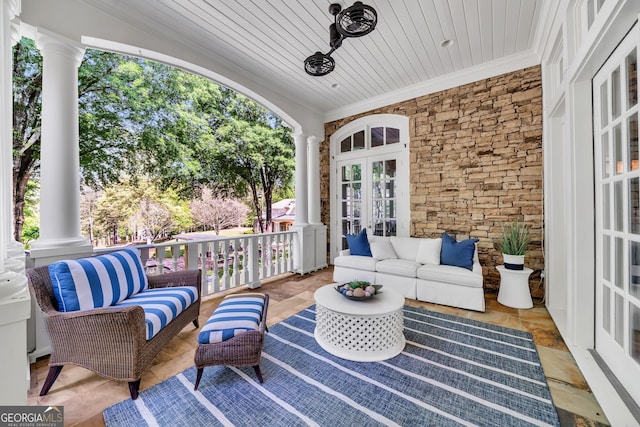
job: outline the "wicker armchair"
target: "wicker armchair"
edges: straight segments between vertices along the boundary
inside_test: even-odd
[[[156,356],[175,335],[191,322],[198,328],[198,318],[200,307],[200,291],[201,274],[200,270],[172,272],[148,277],[149,288],[180,286],[197,286],[199,299],[158,332],[152,339],[146,341],[145,317],[141,306],[110,307],[70,312],[59,312],[47,266],[28,269],[27,274],[31,291],[42,311],[44,320],[51,339],[52,351],[49,362],[50,369],[39,396],[45,396],[61,372],[64,365],[71,364],[83,367],[109,378],[128,381],[131,398],[137,399],[142,373],[149,367]]]

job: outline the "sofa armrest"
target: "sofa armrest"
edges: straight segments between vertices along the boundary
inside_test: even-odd
[[[350,250],[348,249],[344,249],[346,250],[342,250],[339,252],[339,256],[350,256],[351,254],[350,255]]]
[[[54,312],[42,313],[50,336],[53,349],[50,364],[54,365],[58,363],[74,363],[85,366],[105,365],[115,363],[112,359],[118,359],[114,354],[137,354],[140,348],[146,341],[146,329],[144,312],[141,306],[119,306],[69,312]]]

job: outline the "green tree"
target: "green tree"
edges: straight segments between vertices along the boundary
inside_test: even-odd
[[[258,218],[262,218],[262,203],[266,206],[268,226],[273,191],[290,187],[293,167],[293,148],[288,128],[269,111],[250,100],[205,78],[162,64],[112,53],[88,49],[78,72],[80,156],[80,169],[83,185],[96,191],[105,190],[127,177],[133,182],[140,177],[148,177],[161,193],[173,188],[183,199],[191,199],[202,186],[226,186],[228,191],[242,197],[250,191]],[[26,186],[30,179],[38,179],[40,147],[40,112],[42,73],[42,60],[32,41],[24,39],[14,47],[14,170],[15,236],[19,240],[24,222],[24,206]],[[102,208],[102,225],[109,224],[115,243],[124,226],[120,217],[129,213]],[[231,155],[231,163],[225,159],[225,153]],[[247,167],[257,167],[250,174]],[[84,227],[90,235],[91,227]],[[243,173],[234,176],[233,171]]]
[[[217,129],[217,143],[215,147],[215,160],[220,178],[229,183],[240,178],[248,188],[251,194],[260,232],[270,230],[272,225],[271,207],[274,193],[278,188],[290,187],[295,164],[294,157],[294,145],[288,128],[276,117],[263,107],[240,95],[230,93],[226,111],[229,119]],[[265,218],[263,221],[263,205],[264,201]]]

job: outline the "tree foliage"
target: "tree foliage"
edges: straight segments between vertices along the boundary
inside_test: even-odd
[[[122,199],[128,197],[140,201],[140,186],[157,188],[157,194],[171,194],[186,207],[187,201],[196,196],[199,188],[215,186],[242,197],[249,193],[262,231],[269,227],[271,216],[270,209],[274,192],[285,192],[291,187],[294,164],[290,130],[268,110],[245,97],[202,77],[162,64],[108,52],[88,49],[78,72],[80,168],[83,188],[99,192],[115,205],[107,207],[103,200],[82,207],[92,219],[82,226],[90,236],[110,233],[115,244],[128,226],[124,221],[135,213],[131,204]],[[24,219],[24,203],[27,184],[31,178],[38,179],[40,160],[40,114],[42,75],[42,59],[32,41],[24,39],[14,47],[14,168],[15,238],[20,241]],[[167,218],[181,217],[177,212],[171,212],[160,226],[160,206],[168,207],[154,195],[135,208],[157,218],[144,226],[149,234],[154,236],[173,226]],[[185,215],[178,226],[191,220]],[[266,210],[266,225],[261,219]]]

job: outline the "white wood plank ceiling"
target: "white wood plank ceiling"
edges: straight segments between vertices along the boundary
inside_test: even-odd
[[[335,71],[323,77],[311,77],[303,69],[303,59],[317,51],[327,52],[329,48],[329,26],[334,20],[328,10],[332,0],[84,0],[89,4],[102,9],[140,27],[161,30],[163,35],[200,47],[202,54],[220,57],[279,91],[284,91],[320,112],[335,110],[455,72],[533,49],[544,4],[547,0],[367,0],[363,2],[377,9],[379,21],[375,31],[363,37],[346,39],[341,47],[332,55],[336,62]],[[447,38],[455,43],[446,49],[440,46]],[[352,4],[350,0],[341,3],[344,9]]]

